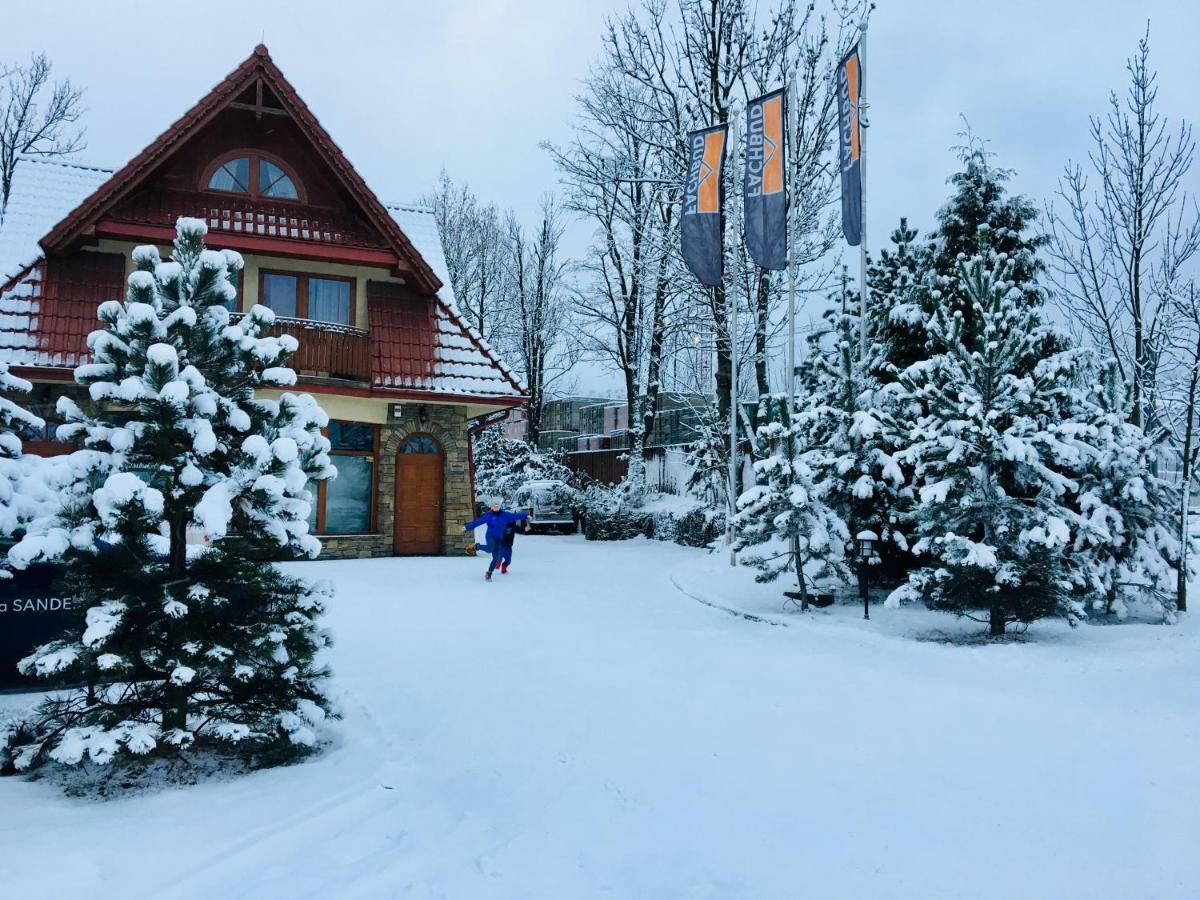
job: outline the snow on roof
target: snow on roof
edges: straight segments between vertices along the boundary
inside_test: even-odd
[[[469,325],[457,306],[453,293],[442,243],[433,211],[427,207],[407,204],[385,203],[385,207],[443,284],[438,291],[437,328],[433,380],[428,389],[475,395],[522,396],[526,391],[520,380],[476,330]]]
[[[0,286],[43,256],[38,241],[114,174],[111,170],[68,162],[23,158],[17,162],[9,202],[0,225]]]

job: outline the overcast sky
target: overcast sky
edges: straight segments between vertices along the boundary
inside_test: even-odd
[[[540,194],[555,187],[556,175],[538,141],[566,141],[577,85],[598,53],[603,17],[625,6],[624,0],[363,0],[263,2],[215,0],[183,6],[138,0],[26,3],[0,30],[0,61],[15,61],[38,49],[49,53],[58,73],[87,87],[89,147],[80,159],[112,167],[128,160],[247,56],[260,39],[322,122],[383,200],[414,200],[430,187],[442,165],[482,195],[531,218]],[[1000,164],[1017,169],[1016,189],[1040,199],[1049,196],[1064,162],[1087,154],[1088,114],[1103,111],[1108,90],[1124,86],[1124,62],[1150,18],[1153,61],[1161,76],[1160,108],[1174,118],[1200,119],[1199,0],[880,0],[870,28],[866,77],[871,123],[867,143],[869,245],[877,248],[903,213],[924,230],[943,198],[962,115],[991,144]]]

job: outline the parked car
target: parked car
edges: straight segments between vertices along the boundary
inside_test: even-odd
[[[570,488],[563,482],[558,480],[538,480],[527,482],[518,490],[514,504],[515,508],[527,511],[530,516],[530,529],[540,531],[554,531],[567,534],[574,533],[576,525],[573,513],[569,501]]]

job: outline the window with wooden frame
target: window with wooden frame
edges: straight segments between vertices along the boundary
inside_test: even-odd
[[[355,279],[325,275],[318,276],[299,272],[260,270],[259,303],[273,310],[277,316],[352,326],[356,324]]]
[[[204,190],[243,195],[252,198],[305,202],[301,182],[284,162],[255,150],[238,150],[219,158],[205,171],[201,183]]]
[[[315,497],[309,520],[310,529],[315,533],[329,535],[374,533],[376,517],[376,484],[380,431],[377,425],[331,420],[326,432],[331,444],[330,458],[338,473],[337,478],[310,485],[309,490]]]

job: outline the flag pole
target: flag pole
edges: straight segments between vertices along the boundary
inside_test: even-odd
[[[733,239],[731,243],[733,276],[729,293],[728,321],[730,344],[730,367],[729,476],[729,502],[727,532],[730,545],[730,566],[737,566],[737,556],[734,542],[736,537],[734,518],[737,509],[738,485],[737,453],[738,437],[738,371],[739,367],[738,336],[738,307],[737,296],[740,279],[738,247],[742,232],[741,203],[734,202]],[[730,109],[731,135],[732,184],[737,186],[739,167],[739,107],[735,102]]]
[[[860,315],[859,356],[860,362],[865,362],[867,350],[867,234],[867,176],[865,138],[866,129],[862,116],[863,108],[869,104],[864,103],[865,88],[867,20],[860,25],[859,54],[859,95],[856,122],[859,134],[860,204],[860,280],[859,287]]]
[[[786,359],[787,372],[785,382],[787,389],[787,424],[790,429],[795,419],[797,400],[796,394],[795,325],[796,304],[795,300],[797,275],[794,251],[795,223],[797,196],[795,192],[795,167],[792,163],[798,131],[799,105],[796,99],[798,80],[794,72],[787,89],[787,132],[785,161],[788,208],[786,223],[788,290],[788,341]],[[801,594],[801,609],[806,612],[808,604],[801,565],[798,537],[793,535],[788,543]],[[790,459],[795,460],[795,438],[789,435],[787,445]]]
[[[738,288],[743,275],[738,262],[738,245],[742,237],[742,204],[733,202],[733,241],[731,246],[733,253],[733,275],[730,293],[730,392],[730,528],[730,565],[738,565],[738,553],[733,544],[737,537],[737,529],[733,525],[733,516],[737,514],[738,507],[738,367],[740,363],[738,356]],[[730,110],[733,167],[733,184],[737,186],[740,158],[739,154],[738,131],[740,110],[736,102]],[[738,193],[735,186],[733,193]]]
[[[794,168],[788,156],[795,153],[795,141],[798,130],[797,118],[799,105],[795,100],[798,79],[793,72],[786,96],[788,103],[788,133],[785,145],[787,153],[784,159],[786,176],[788,211],[786,236],[787,246],[788,296],[788,342],[786,360],[787,372],[785,381],[790,405],[795,403],[795,380],[796,364],[795,357],[796,271],[794,255],[794,235],[796,199],[794,188]]]

